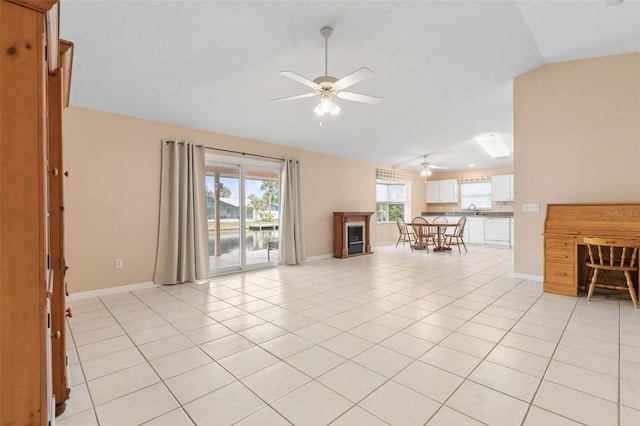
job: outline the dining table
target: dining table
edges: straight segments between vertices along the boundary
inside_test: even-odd
[[[444,236],[448,227],[456,227],[458,223],[438,223],[428,222],[422,223],[414,221],[411,225],[413,229],[416,239],[413,248],[418,250],[427,248],[428,241],[434,234],[431,230],[436,227],[435,238],[433,238],[435,244],[434,251],[437,252],[446,252],[451,251],[451,248],[444,245]]]
[[[434,252],[447,252],[453,250],[449,247],[444,245],[444,236],[448,227],[456,227],[459,225],[456,223],[429,223],[429,227],[437,227],[436,233],[437,237],[435,241],[436,244],[434,248]]]

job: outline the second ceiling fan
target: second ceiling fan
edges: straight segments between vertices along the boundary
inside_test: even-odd
[[[432,172],[432,170],[436,169],[440,169],[444,170],[448,169],[447,167],[435,165],[428,162],[427,161],[427,155],[424,155],[424,161],[419,165],[423,168],[422,169],[420,173],[423,177],[431,176]]]
[[[315,113],[320,116],[327,114],[335,115],[339,113],[340,109],[333,99],[333,96],[346,100],[377,105],[382,101],[382,98],[345,91],[343,90],[358,83],[372,76],[375,73],[367,67],[363,67],[340,79],[328,75],[328,39],[333,31],[331,27],[326,26],[319,31],[325,39],[325,75],[318,77],[311,81],[292,71],[281,71],[280,74],[293,80],[303,84],[314,90],[312,92],[299,95],[285,97],[271,100],[271,102],[276,102],[293,100],[317,96],[320,96],[320,102],[314,110]]]

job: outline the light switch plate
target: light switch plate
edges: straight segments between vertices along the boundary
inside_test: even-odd
[[[539,212],[540,210],[540,204],[523,204],[523,212]]]

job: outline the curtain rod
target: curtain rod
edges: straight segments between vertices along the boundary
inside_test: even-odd
[[[249,156],[270,159],[280,161],[285,161],[285,159],[281,158],[257,154],[247,153],[239,151],[224,149],[220,148],[210,147],[200,144],[196,144],[195,147],[201,147],[206,149],[220,151],[229,153],[240,154],[243,156]],[[165,141],[167,144],[172,143],[177,143],[174,141],[167,140]],[[176,142],[179,144],[184,143],[184,142]]]

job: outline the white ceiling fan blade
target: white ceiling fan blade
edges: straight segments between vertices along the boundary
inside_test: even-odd
[[[293,100],[306,98],[316,96],[318,95],[315,93],[307,93],[305,94],[297,95],[280,98],[270,100],[270,102],[277,102]]]
[[[370,69],[366,67],[362,67],[354,72],[338,80],[333,84],[339,89],[344,89],[362,81],[374,75],[374,72]]]
[[[427,166],[431,169],[438,169],[447,170],[450,168],[442,166],[428,164],[430,165]]]
[[[320,89],[320,85],[312,81],[307,79],[296,73],[291,71],[281,71],[280,74],[286,77],[305,85],[310,87],[315,90],[316,90]]]
[[[359,102],[371,104],[376,105],[381,104],[382,98],[350,92],[343,92],[341,91],[336,93],[337,97],[342,99]]]

